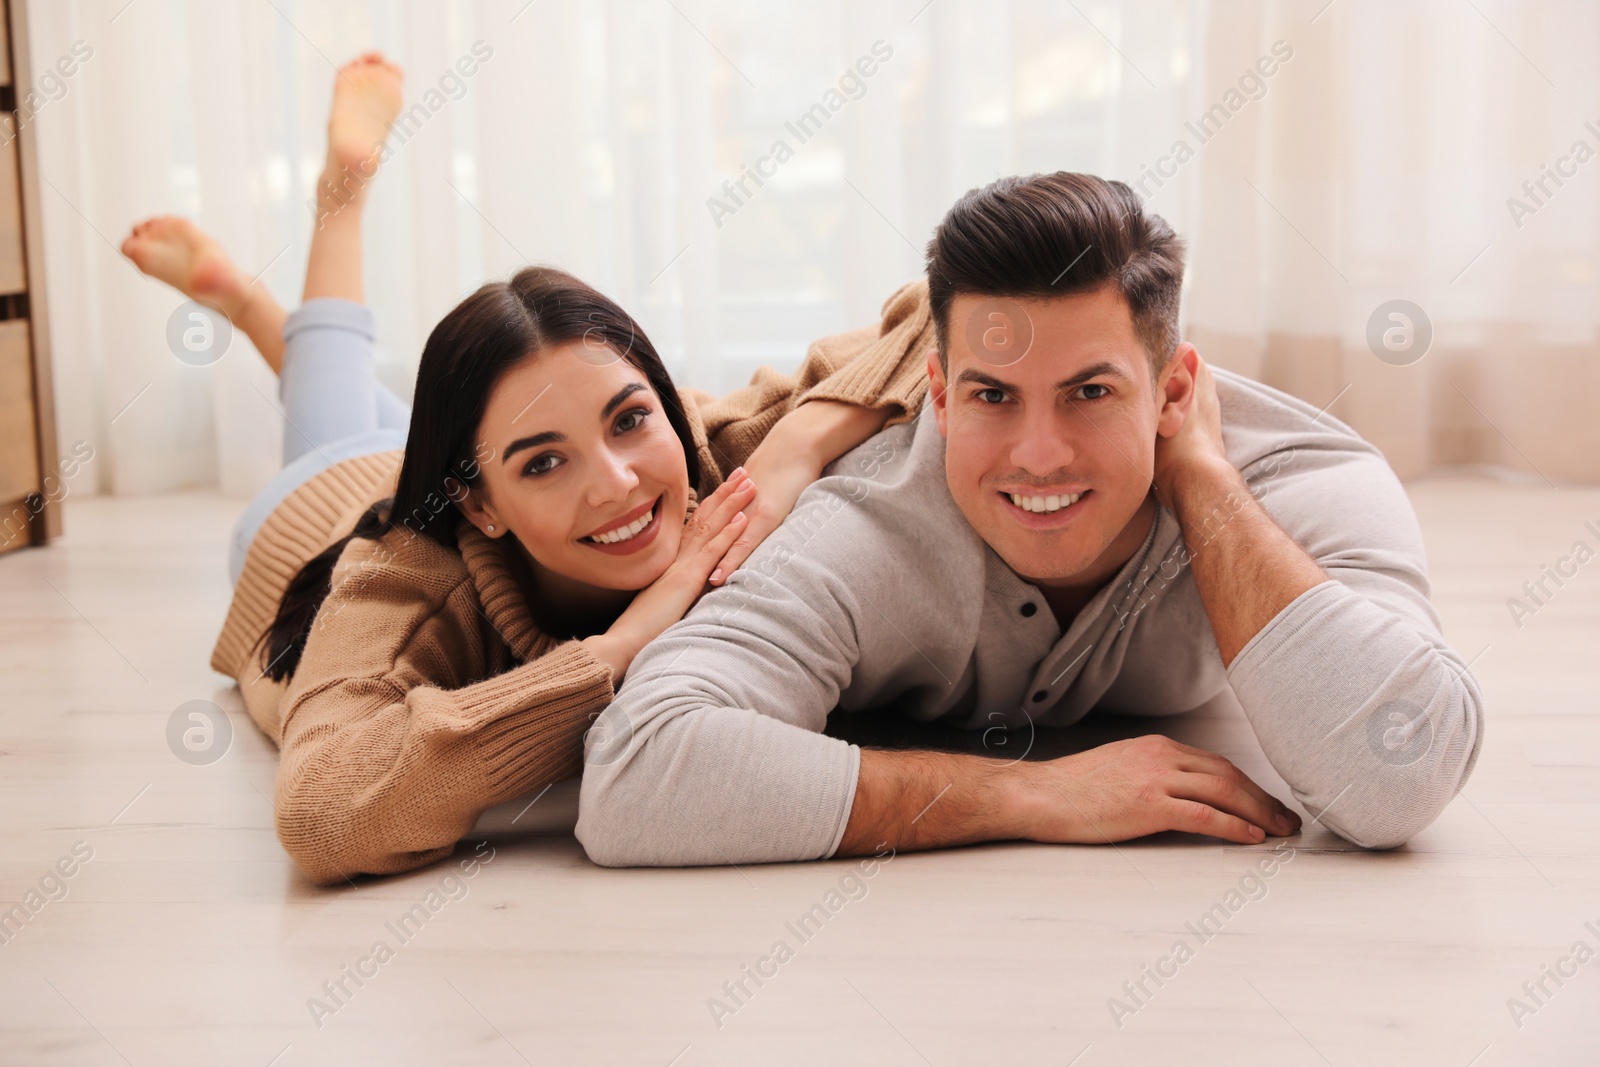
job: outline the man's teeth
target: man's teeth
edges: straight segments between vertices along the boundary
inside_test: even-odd
[[[1019,508],[1036,513],[1051,513],[1072,505],[1082,497],[1083,493],[1065,495],[1025,496],[1014,494],[1009,494],[1010,501]]]
[[[643,516],[627,526],[606,533],[591,536],[589,540],[603,544],[609,544],[621,542],[631,539],[646,528],[650,523],[653,517],[653,509]]]

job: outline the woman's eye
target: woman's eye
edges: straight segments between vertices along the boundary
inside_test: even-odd
[[[1005,394],[1002,390],[993,388],[979,390],[975,395],[983,404],[998,404],[1003,403]]]
[[[1110,394],[1110,388],[1102,384],[1091,384],[1080,387],[1080,394],[1088,390],[1100,390],[1100,392],[1094,395],[1085,395],[1081,398],[1089,401],[1101,399]]]
[[[624,413],[616,422],[616,432],[625,433],[635,429],[644,422],[648,413],[642,408]]]
[[[564,462],[561,457],[551,454],[544,454],[532,459],[525,469],[525,474],[534,475],[542,475],[551,472]]]

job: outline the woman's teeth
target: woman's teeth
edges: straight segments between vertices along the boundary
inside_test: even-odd
[[[1035,513],[1051,513],[1072,505],[1082,497],[1083,493],[1064,495],[1034,496],[1023,496],[1015,493],[1009,495],[1010,500],[1016,507]]]
[[[602,544],[610,544],[626,541],[634,537],[648,527],[653,517],[653,509],[629,525],[603,534],[593,535],[588,539],[594,542]]]

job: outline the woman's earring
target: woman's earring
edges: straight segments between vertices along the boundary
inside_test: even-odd
[[[492,523],[486,526],[487,533],[492,533],[495,531],[495,527]]]

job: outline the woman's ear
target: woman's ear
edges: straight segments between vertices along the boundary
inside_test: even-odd
[[[1170,438],[1175,435],[1182,426],[1195,400],[1199,353],[1192,344],[1185,342],[1178,345],[1159,379],[1156,390],[1159,404],[1157,430],[1158,436]]]
[[[467,486],[466,492],[456,502],[457,507],[468,520],[489,537],[498,537],[507,532],[508,528],[497,516],[488,495],[487,489],[480,478],[478,483]]]

